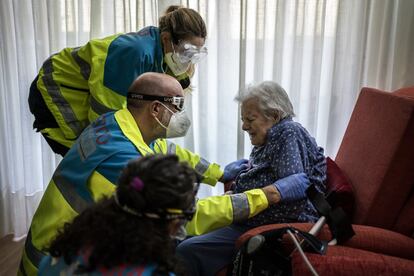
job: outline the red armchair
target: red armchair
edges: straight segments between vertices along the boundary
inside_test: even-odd
[[[342,245],[330,246],[325,256],[309,253],[305,253],[319,275],[414,275],[414,87],[408,87],[391,93],[363,87],[353,112],[335,161],[344,174],[348,177],[354,189],[355,207],[352,222],[356,235]],[[292,256],[292,269],[293,275],[310,275],[310,271],[299,254],[295,252]],[[239,246],[250,237],[267,230],[281,227],[280,223],[260,227],[250,230],[240,237],[236,246]],[[331,237],[328,227],[324,227],[318,237],[326,240]],[[311,224],[293,224],[292,226],[307,231],[311,228]]]

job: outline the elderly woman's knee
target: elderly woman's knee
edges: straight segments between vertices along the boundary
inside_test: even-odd
[[[190,239],[187,239],[178,244],[176,251],[179,255],[192,255],[193,252],[194,254],[194,250],[197,250],[197,245],[193,238],[188,238]]]

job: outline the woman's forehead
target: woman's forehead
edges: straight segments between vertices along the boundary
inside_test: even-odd
[[[259,103],[257,99],[253,98],[247,100],[242,103],[241,108],[242,113],[261,113],[261,111],[259,107]]]
[[[241,107],[245,109],[251,109],[258,108],[259,104],[258,100],[255,98],[252,98],[248,99],[242,102]]]
[[[200,48],[200,47],[204,46],[205,42],[205,38],[194,36],[190,37],[189,37],[185,39],[185,41],[195,46]]]

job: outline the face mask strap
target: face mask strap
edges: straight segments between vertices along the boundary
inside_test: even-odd
[[[117,206],[118,206],[125,212],[134,216],[147,218],[154,219],[160,219],[169,220],[180,219],[191,220],[195,212],[195,208],[194,203],[189,209],[185,210],[169,208],[165,210],[145,211],[139,211],[131,208],[121,203],[120,202],[116,191],[114,195],[114,200]]]
[[[174,112],[164,104],[160,102],[158,103],[160,104],[164,107],[170,112],[173,114],[176,112]]]
[[[169,128],[162,123],[160,121],[156,116],[155,119],[158,123],[159,125],[165,129]]]
[[[177,54],[175,50],[174,44],[172,40],[171,39],[171,44],[173,51],[174,54]]]
[[[177,52],[175,50],[174,44],[172,40],[171,39],[171,44],[173,51],[173,55],[171,57],[174,63],[175,63],[179,62],[180,61],[175,59],[178,59],[179,54],[177,54]]]
[[[167,130],[168,128],[168,126],[165,126],[156,116],[155,119],[159,124],[160,126]],[[174,112],[170,110],[167,106],[160,102],[158,103],[160,104],[166,108],[167,110],[173,114],[174,114]]]

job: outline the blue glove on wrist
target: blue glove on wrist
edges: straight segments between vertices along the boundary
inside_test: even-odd
[[[310,183],[309,179],[305,173],[297,173],[299,174],[294,174],[278,180],[275,182],[273,184],[279,192],[281,196],[281,200],[286,202],[287,201],[300,200],[306,198],[305,190],[309,187]]]
[[[228,164],[224,169],[224,173],[221,180],[222,180],[223,183],[225,183],[229,181],[234,180],[241,171],[245,170],[249,167],[247,159],[241,159],[236,161],[235,161]]]

